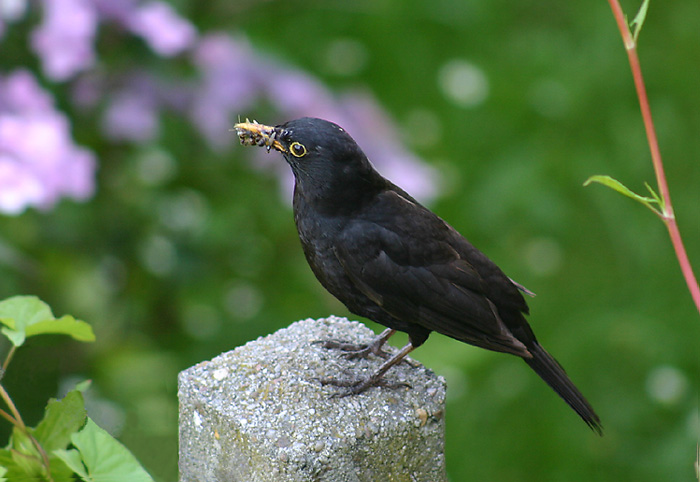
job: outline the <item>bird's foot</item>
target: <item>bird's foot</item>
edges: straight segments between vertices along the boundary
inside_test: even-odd
[[[411,388],[411,385],[405,382],[390,382],[382,377],[377,377],[371,376],[365,379],[342,379],[324,378],[319,380],[322,385],[332,385],[337,387],[346,388],[346,390],[339,391],[331,396],[331,398],[342,398],[353,395],[359,394],[372,387],[383,387],[393,389],[403,388],[404,387]]]
[[[384,343],[380,344],[375,342],[367,344],[359,344],[342,342],[335,340],[328,340],[326,341],[320,341],[316,342],[325,348],[330,349],[337,349],[343,351],[343,357],[350,360],[355,359],[367,359],[371,353],[386,360],[392,355],[381,348]]]

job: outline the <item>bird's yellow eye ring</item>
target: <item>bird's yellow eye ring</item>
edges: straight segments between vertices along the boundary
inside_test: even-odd
[[[290,146],[289,150],[294,157],[300,158],[306,155],[307,154],[307,150],[304,145],[298,142],[293,142]]]

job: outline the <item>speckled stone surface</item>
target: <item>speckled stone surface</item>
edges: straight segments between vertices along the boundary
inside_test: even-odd
[[[355,343],[368,343],[375,334],[362,324],[335,317],[299,321],[286,328],[183,371],[179,376],[180,482],[379,481],[446,482],[444,463],[444,433],[445,381],[415,361],[394,366],[384,377],[392,384],[408,383],[410,387],[374,387],[359,395],[332,397],[343,388],[319,383],[319,379],[364,376],[374,371],[383,360],[372,355],[368,359],[348,360],[337,350],[329,350],[314,342],[332,339]]]

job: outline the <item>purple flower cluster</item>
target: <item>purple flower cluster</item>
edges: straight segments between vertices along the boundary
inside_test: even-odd
[[[267,58],[254,50],[245,39],[218,32],[200,34],[190,22],[176,13],[168,3],[157,0],[41,0],[42,19],[31,36],[31,46],[41,60],[42,70],[48,79],[59,82],[72,81],[75,105],[102,113],[101,126],[106,137],[114,141],[140,143],[153,141],[160,133],[159,119],[161,110],[168,110],[187,117],[212,149],[219,151],[229,147],[237,138],[228,131],[238,117],[252,117],[254,106],[263,101],[277,109],[276,119],[258,119],[270,123],[306,116],[322,117],[342,125],[354,136],[380,170],[420,198],[427,199],[435,195],[437,175],[403,147],[396,129],[369,94],[354,92],[336,97],[318,80],[306,73]],[[88,152],[73,145],[65,116],[54,110],[50,95],[40,89],[31,74],[23,70],[6,75],[0,98],[0,211],[16,213],[31,205],[47,208],[62,194],[79,199],[89,196],[93,189],[94,161]],[[96,63],[95,40],[101,22],[119,26],[124,33],[139,36],[156,55],[166,58],[185,54],[197,69],[197,80],[164,79],[138,67],[106,81],[93,71]],[[267,158],[256,165],[278,169],[283,179],[289,179],[289,172],[278,162],[271,162]],[[22,90],[24,96],[15,98],[9,88]],[[0,17],[0,40],[4,26]]]
[[[203,35],[194,52],[193,59],[201,74],[202,81],[191,104],[190,115],[194,124],[214,149],[222,149],[235,140],[235,136],[223,136],[237,115],[252,117],[245,112],[262,99],[276,108],[276,120],[280,122],[306,116],[324,118],[342,126],[354,137],[381,172],[420,199],[429,200],[437,194],[438,174],[408,151],[401,142],[397,129],[368,92],[350,92],[337,98],[318,80],[306,73],[267,59],[252,49],[244,39],[231,37],[224,34]],[[276,159],[270,160],[262,150],[255,150],[256,165],[276,170],[284,180],[283,188],[286,193],[291,191],[292,177],[288,169]],[[266,119],[257,119],[266,123],[276,123]]]
[[[18,214],[29,206],[36,206],[48,210],[62,195],[84,200],[93,193],[95,162],[90,152],[74,144],[70,135],[69,122],[65,115],[55,110],[51,96],[39,86],[31,73],[21,70],[4,77],[0,76],[0,211],[11,214]]]
[[[136,2],[129,0],[41,0],[43,12],[42,22],[32,34],[32,47],[41,59],[44,72],[51,80],[64,81],[73,77],[78,73],[90,69],[95,64],[94,40],[101,20],[114,22],[143,39],[156,54],[167,57],[178,54],[192,46],[197,36],[196,30],[191,23],[179,16],[168,3],[160,1],[151,1],[140,5]]]
[[[191,46],[196,38],[196,30],[191,23],[177,15],[170,5],[159,1],[151,1],[135,9],[127,20],[129,29],[134,33],[142,37],[154,52],[165,57],[170,57],[178,54]]]
[[[97,29],[97,13],[95,7],[90,0],[42,0],[43,20],[33,33],[32,38],[32,46],[42,62],[42,68],[47,77],[56,81],[63,81],[72,77],[78,72],[88,69],[93,66],[95,61],[94,40]]]

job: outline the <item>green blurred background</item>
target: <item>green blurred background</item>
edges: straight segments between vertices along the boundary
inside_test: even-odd
[[[448,380],[446,451],[449,478],[454,481],[693,481],[698,437],[698,319],[663,224],[646,209],[601,186],[581,186],[591,174],[610,174],[641,194],[654,176],[624,48],[607,2],[445,0],[303,1],[177,1],[171,4],[201,30],[222,30],[247,37],[258,52],[308,72],[336,92],[357,89],[371,92],[398,125],[405,145],[442,174],[437,197],[429,206],[538,297],[530,300],[532,325],[543,345],[558,359],[601,416],[606,436],[597,438],[554,393],[517,358],[479,350],[435,334],[413,356]],[[98,341],[86,347],[59,337],[30,340],[17,354],[4,383],[30,425],[39,420],[46,400],[85,376],[93,379],[91,416],[116,433],[159,482],[177,480],[177,372],[303,318],[351,314],[321,288],[304,261],[288,204],[273,173],[251,167],[248,149],[211,150],[181,117],[163,114],[160,137],[146,145],[106,143],[91,119],[71,110],[65,85],[54,88],[60,107],[71,115],[75,139],[96,152],[99,164],[97,195],[86,203],[62,202],[53,210],[0,218],[0,297],[36,293],[60,315],[68,312],[94,325]],[[652,2],[638,46],[676,213],[691,261],[700,270],[700,38],[698,1]],[[168,76],[188,76],[187,64],[153,58],[136,39],[126,49],[112,42],[107,31],[98,41],[102,68],[115,72],[135,59]],[[12,65],[35,64],[25,53],[20,24],[2,47],[5,61]],[[239,114],[266,122],[271,106],[259,105]],[[627,1],[623,5],[631,18],[639,4]],[[402,346],[404,334],[392,341]]]

